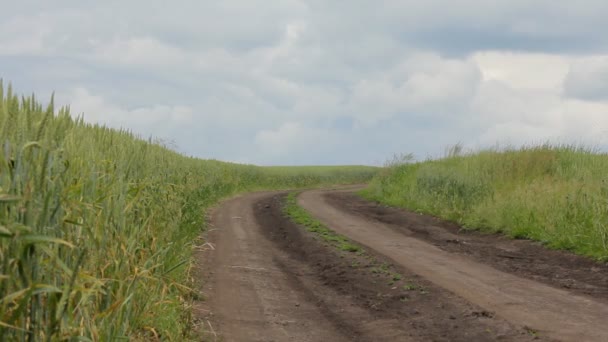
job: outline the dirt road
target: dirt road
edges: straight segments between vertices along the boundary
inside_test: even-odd
[[[206,238],[214,247],[199,253],[200,266],[199,275],[205,279],[204,293],[208,300],[197,303],[196,310],[199,323],[205,326],[204,340],[231,341],[519,341],[525,340],[608,341],[608,327],[602,322],[608,315],[607,292],[608,274],[606,266],[560,252],[548,251],[529,242],[508,240],[498,237],[460,231],[453,225],[428,217],[375,205],[344,191],[309,191],[299,195],[299,204],[335,231],[364,246],[364,252],[356,253],[340,251],[284,217],[281,211],[285,193],[260,193],[239,197],[223,203],[212,215],[212,230]]]
[[[314,304],[306,300],[305,294],[295,290],[292,284],[292,274],[283,270],[283,265],[275,261],[281,259],[280,253],[263,237],[254,217],[254,203],[268,195],[262,194],[256,194],[236,198],[226,202],[213,214],[212,226],[213,230],[208,238],[215,246],[215,250],[204,254],[203,258],[209,258],[203,262],[209,269],[207,285],[204,292],[210,297],[208,304],[214,317],[210,321],[216,322],[223,341],[347,341],[335,328],[325,320],[318,319],[322,314]],[[207,336],[211,341],[217,336],[212,331],[213,337]]]

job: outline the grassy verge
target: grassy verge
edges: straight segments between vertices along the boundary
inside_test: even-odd
[[[297,192],[291,192],[287,196],[283,211],[293,222],[304,227],[309,231],[315,234],[324,241],[342,251],[364,253],[363,249],[349,240],[347,238],[336,233],[314,218],[305,210],[297,204]]]
[[[540,241],[552,248],[569,250],[601,260],[608,260],[608,155],[582,148],[546,145],[505,151],[490,150],[469,154],[455,153],[443,159],[414,163],[405,163],[388,168],[374,178],[369,188],[362,192],[363,197],[393,206],[403,207],[455,221],[466,227],[491,232],[500,232],[516,238],[524,238]]]
[[[184,157],[151,140],[143,140],[129,132],[88,124],[72,117],[65,107],[56,112],[52,102],[44,107],[33,97],[18,97],[10,87],[5,90],[0,83],[0,233],[0,341],[46,341],[69,340],[92,341],[140,340],[185,340],[189,332],[191,290],[189,280],[192,244],[203,228],[205,210],[222,198],[241,192],[263,189],[293,188],[332,183],[365,183],[377,170],[372,168],[358,167],[334,168],[331,173],[319,168],[265,168]]]
[[[335,232],[313,217],[304,209],[297,204],[297,198],[298,192],[290,192],[286,198],[283,208],[283,213],[295,223],[304,228],[337,250],[355,254],[351,268],[366,267],[373,276],[383,278],[388,286],[395,287],[401,286],[408,291],[418,291],[424,294],[429,292],[414,280],[405,279],[401,274],[394,270],[394,266],[388,263],[379,261],[376,257],[367,253],[364,248],[345,237]]]

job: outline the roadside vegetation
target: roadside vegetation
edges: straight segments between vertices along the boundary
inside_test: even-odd
[[[295,223],[306,228],[308,231],[313,233],[329,244],[342,251],[364,253],[363,249],[345,237],[336,233],[314,218],[304,209],[297,204],[297,198],[298,192],[290,192],[287,197],[282,211]]]
[[[52,104],[44,106],[34,97],[15,96],[10,86],[4,88],[0,83],[0,341],[50,341],[183,340],[188,338],[192,296],[190,273],[193,242],[205,226],[205,210],[222,198],[241,192],[263,189],[308,187],[340,183],[359,183],[368,181],[378,169],[365,167],[297,168],[266,168],[185,157],[150,139],[144,140],[129,132],[86,123],[71,116],[67,108],[56,110]]]
[[[331,229],[315,218],[297,203],[297,196],[299,192],[295,191],[290,193],[286,196],[284,205],[282,209],[284,214],[294,223],[312,233],[333,248],[342,252],[354,253],[358,258],[351,264],[351,268],[368,268],[373,275],[384,278],[389,286],[402,285],[403,276],[394,270],[394,266],[388,263],[379,261],[376,257],[367,253],[363,247],[344,236],[335,232]],[[413,288],[407,290],[414,290],[419,288]],[[404,289],[408,285],[403,285]]]
[[[584,147],[543,145],[518,149],[489,150],[473,153],[462,153],[459,146],[452,148],[444,159],[414,162],[409,157],[396,159],[371,182],[370,187],[360,192],[364,197],[392,206],[404,208],[454,221],[468,228],[489,232],[500,232],[515,238],[525,238],[539,241],[551,248],[568,250],[600,260],[608,261],[608,155]]]

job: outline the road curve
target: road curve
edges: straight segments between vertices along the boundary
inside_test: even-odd
[[[569,292],[503,272],[469,258],[444,251],[428,243],[400,233],[380,222],[363,218],[333,207],[324,197],[328,190],[314,190],[302,193],[298,199],[298,203],[318,219],[335,231],[389,258],[398,264],[416,273],[437,285],[454,293],[472,303],[493,312],[500,317],[518,326],[524,326],[539,332],[544,336],[554,339],[568,341],[608,341],[608,325],[604,323],[608,314],[608,304],[582,296],[574,295]]]
[[[212,230],[209,237],[216,247],[211,253],[200,256],[211,273],[207,275],[210,279],[205,286],[205,294],[209,299],[204,308],[197,308],[201,310],[212,309],[214,326],[210,325],[206,331],[213,329],[214,336],[207,335],[207,340],[239,341],[349,341],[327,321],[314,303],[309,302],[303,294],[294,290],[288,274],[277,267],[274,260],[279,257],[278,253],[262,235],[254,217],[254,202],[272,193],[257,193],[234,198],[225,202],[212,213]],[[215,330],[221,332],[221,339],[216,339]]]

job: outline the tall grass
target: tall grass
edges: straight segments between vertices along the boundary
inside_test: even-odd
[[[345,168],[331,175],[304,169],[276,170],[184,157],[150,140],[143,140],[125,130],[114,130],[72,118],[67,107],[56,112],[52,102],[44,107],[33,97],[17,97],[9,85],[6,90],[0,84],[0,341],[47,341],[70,340],[93,341],[136,340],[182,340],[188,337],[190,291],[188,277],[191,262],[192,242],[203,228],[205,209],[222,198],[239,192],[257,189],[291,188],[338,182],[364,182],[376,172],[371,168]]]
[[[553,248],[570,250],[599,259],[608,260],[608,155],[583,147],[543,145],[518,149],[490,150],[467,154],[457,151],[442,159],[415,163],[403,163],[393,166],[377,176],[363,195],[390,205],[404,207],[455,221],[467,227],[493,232],[503,232],[513,237],[538,240]]]

